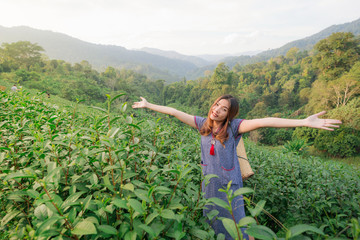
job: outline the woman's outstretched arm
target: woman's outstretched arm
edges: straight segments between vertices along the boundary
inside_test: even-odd
[[[239,128],[239,133],[249,132],[256,129],[266,127],[284,128],[289,127],[306,127],[322,129],[331,131],[335,130],[332,128],[337,128],[340,126],[336,124],[342,124],[341,120],[331,119],[321,119],[317,117],[325,114],[326,112],[324,111],[319,113],[312,115],[305,119],[294,119],[272,118],[267,118],[248,120],[244,120],[241,124]]]
[[[131,106],[134,108],[146,108],[162,113],[170,115],[175,117],[186,124],[192,127],[196,128],[195,119],[194,121],[194,116],[191,115],[178,110],[174,108],[158,105],[147,102],[145,98],[141,97],[141,102],[136,102]]]

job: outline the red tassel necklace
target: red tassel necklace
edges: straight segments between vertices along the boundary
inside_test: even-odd
[[[215,155],[214,147],[216,140],[215,142],[214,135],[218,133],[221,128],[220,126],[216,132],[212,134],[212,138],[210,144],[211,142],[210,155]]]

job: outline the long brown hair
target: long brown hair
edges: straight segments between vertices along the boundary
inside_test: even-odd
[[[207,119],[203,125],[200,130],[200,134],[206,136],[213,132],[214,122],[214,121],[210,119],[210,116],[212,112],[213,108],[220,100],[224,99],[229,101],[230,105],[229,111],[227,116],[222,123],[220,127],[221,129],[215,134],[213,133],[216,139],[220,141],[223,146],[224,142],[228,139],[229,135],[227,132],[227,129],[230,121],[238,114],[239,108],[239,104],[235,97],[231,95],[224,95],[222,96],[221,96],[217,99],[215,101],[210,108]]]

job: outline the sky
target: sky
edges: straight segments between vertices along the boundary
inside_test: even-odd
[[[23,26],[63,33],[90,43],[118,45],[130,49],[139,49],[145,47],[177,52],[188,55],[215,54],[229,54],[236,55],[240,53],[278,48],[291,41],[297,40],[314,34],[332,25],[350,22],[360,18],[360,0],[0,0],[0,26],[6,27]]]

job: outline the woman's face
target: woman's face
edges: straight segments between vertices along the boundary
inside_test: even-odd
[[[222,121],[226,119],[228,115],[228,112],[230,108],[230,103],[229,101],[225,99],[222,99],[219,101],[214,105],[213,106],[211,110],[210,119],[214,121]]]

